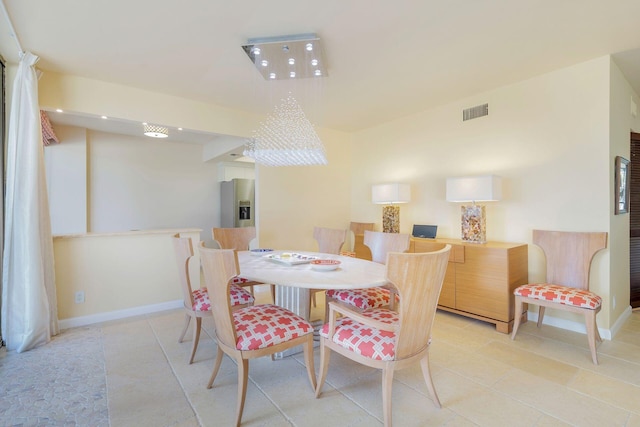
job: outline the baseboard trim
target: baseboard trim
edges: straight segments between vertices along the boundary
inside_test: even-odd
[[[85,316],[83,316],[59,320],[59,329],[65,329],[121,319],[136,316],[150,314],[162,311],[175,309],[183,307],[183,300],[176,300],[155,304],[142,306]]]
[[[586,327],[584,322],[578,322],[549,316],[549,312],[545,313],[543,324],[552,326],[584,334],[586,335]],[[616,321],[611,329],[598,328],[599,333],[602,338],[610,341],[614,335],[615,336],[622,326],[632,313],[631,307],[630,305]],[[538,312],[528,311],[527,319],[530,321],[537,322],[538,318]]]

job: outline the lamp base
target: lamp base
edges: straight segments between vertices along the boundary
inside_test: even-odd
[[[395,205],[388,205],[383,207],[383,232],[388,233],[399,233],[399,206]]]
[[[474,204],[470,206],[462,206],[461,209],[461,237],[463,241],[473,243],[486,243],[486,233],[485,208],[486,207]]]

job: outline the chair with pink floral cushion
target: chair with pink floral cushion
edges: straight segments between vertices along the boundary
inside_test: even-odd
[[[373,287],[375,288],[346,290],[328,290],[325,294],[327,302],[332,301],[352,306],[359,310],[364,310],[387,306],[393,309],[396,301],[390,295],[396,293],[392,288],[386,287]],[[405,252],[409,249],[410,241],[410,236],[407,234],[393,233],[387,233],[364,230],[364,244],[371,249],[372,261],[384,264],[388,253],[393,252]],[[325,316],[325,320],[328,313],[328,307]]]
[[[525,303],[539,306],[537,327],[541,327],[545,312],[545,307],[563,310],[581,314],[585,319],[588,341],[593,363],[598,365],[596,343],[602,341],[597,327],[596,316],[601,308],[602,298],[589,290],[589,280],[591,263],[596,253],[607,246],[607,232],[568,232],[537,230],[533,230],[533,243],[542,248],[546,259],[546,283],[532,283],[520,286],[514,290],[515,298],[515,319],[511,339],[515,339],[523,309]]]
[[[202,318],[212,316],[210,299],[206,287],[192,290],[189,269],[190,262],[193,258],[194,253],[191,239],[187,237],[180,237],[179,234],[172,237],[176,256],[183,297],[185,316],[185,322],[184,327],[179,337],[178,342],[182,342],[189,326],[190,320],[193,318],[195,322],[193,333],[192,349],[189,360],[189,364],[192,364],[198,345],[202,322]],[[249,292],[238,286],[232,286],[231,291],[231,303],[234,309],[248,306],[254,304],[254,298]]]
[[[420,362],[424,379],[434,404],[439,408],[441,405],[431,378],[429,363],[429,348],[431,341],[431,330],[435,315],[439,296],[447,267],[451,245],[447,245],[437,252],[417,253],[389,253],[386,264],[386,279],[395,286],[400,296],[397,312],[382,308],[370,309],[360,312],[334,302],[329,303],[329,319],[320,332],[320,369],[316,397],[320,396],[327,373],[331,350],[364,365],[382,370],[382,392],[384,425],[390,427],[392,423],[392,387],[394,371]]]
[[[239,251],[244,251],[248,250],[250,246],[250,242],[256,238],[256,231],[255,227],[231,227],[227,228],[213,228],[212,231],[213,238],[221,249],[233,249]],[[233,278],[233,283],[243,287],[249,287],[253,295],[254,287],[253,286],[263,284],[258,282],[248,280],[240,275]],[[275,289],[273,285],[271,285],[271,292],[273,300],[275,301]]]
[[[200,247],[200,255],[206,283],[212,298],[213,312],[217,338],[217,355],[212,374],[206,388],[211,388],[218,372],[225,353],[236,362],[238,369],[238,386],[236,420],[235,425],[240,426],[245,399],[248,376],[248,360],[273,354],[297,346],[303,345],[305,363],[309,380],[314,391],[316,383],[313,354],[313,327],[308,321],[286,309],[272,304],[256,305],[232,311],[229,302],[229,280],[239,273],[236,251],[231,250],[213,249]]]

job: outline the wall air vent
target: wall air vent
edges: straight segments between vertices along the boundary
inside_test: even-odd
[[[463,110],[463,121],[465,121],[489,115],[488,114],[488,104],[485,104],[473,107]]]

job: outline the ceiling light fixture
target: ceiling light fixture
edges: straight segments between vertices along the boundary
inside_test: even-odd
[[[319,39],[315,33],[303,34],[273,37],[249,39],[246,45],[241,46],[260,73],[266,79],[286,79],[291,77],[291,72],[295,72],[295,78],[314,78],[328,75]]]
[[[168,137],[168,128],[166,127],[156,125],[152,125],[144,123],[144,135],[155,138],[164,138]]]
[[[254,159],[256,163],[268,166],[327,165],[324,147],[312,125],[306,117],[303,111],[293,96],[289,95],[267,118],[254,133],[254,138],[248,141],[243,152],[244,156]]]

